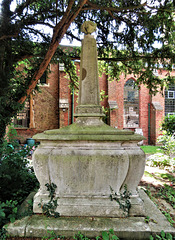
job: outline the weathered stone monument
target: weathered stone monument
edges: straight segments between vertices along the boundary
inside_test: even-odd
[[[40,141],[40,145],[34,154],[34,169],[37,177],[40,183],[40,188],[34,199],[34,213],[43,213],[38,204],[48,202],[48,195],[45,184],[53,182],[57,185],[56,196],[58,200],[58,205],[57,210],[61,216],[73,216],[124,217],[125,215],[117,202],[110,200],[111,187],[119,197],[126,184],[128,190],[131,194],[131,208],[129,212],[129,216],[144,216],[143,203],[138,194],[137,187],[144,172],[145,162],[145,157],[143,152],[136,144],[143,139],[142,136],[134,134],[132,131],[124,131],[111,128],[102,121],[103,113],[100,104],[98,74],[96,41],[91,34],[95,29],[95,23],[89,22],[85,22],[82,27],[82,31],[86,34],[82,42],[82,47],[80,69],[80,81],[79,100],[75,115],[77,119],[75,123],[63,129],[45,131],[44,133],[35,135],[35,139]]]
[[[27,237],[42,237],[47,234],[47,230],[54,230],[57,234],[69,237],[80,231],[90,237],[100,235],[101,231],[107,231],[112,227],[120,239],[149,239],[149,234],[160,232],[162,227],[166,227],[170,233],[172,230],[163,218],[164,222],[146,224],[144,220],[145,216],[160,218],[161,214],[157,211],[155,207],[144,193],[138,191],[138,185],[144,172],[145,162],[145,156],[143,152],[137,144],[143,137],[131,131],[117,130],[107,125],[102,121],[103,113],[99,98],[99,91],[96,42],[91,33],[95,31],[96,25],[91,22],[85,22],[82,27],[82,30],[85,34],[82,44],[80,72],[79,100],[75,115],[77,119],[75,123],[62,129],[52,130],[51,129],[33,137],[41,143],[33,155],[34,169],[37,177],[40,183],[40,188],[34,197],[34,205],[33,209],[36,214],[9,225],[7,229],[10,236]],[[46,186],[47,183],[53,183],[57,185],[55,198],[57,199],[58,205],[56,211],[60,213],[60,218],[56,219],[37,214],[42,213],[41,205],[49,202],[48,192]],[[120,207],[123,203],[121,199],[121,194],[125,190],[127,185],[127,191],[131,194],[130,199],[131,207],[127,213]],[[115,193],[115,199],[118,201],[111,201],[111,188]]]

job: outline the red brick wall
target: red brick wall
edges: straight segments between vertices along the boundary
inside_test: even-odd
[[[18,135],[17,138],[22,144],[25,143],[26,143],[26,139],[28,138],[32,138],[32,136],[39,132],[42,132],[40,131],[35,129],[27,128],[29,129],[25,128],[16,128],[17,134]]]
[[[32,128],[17,128],[18,138],[23,143],[25,143],[27,138],[31,138],[34,135],[39,132],[42,132],[48,129],[51,129],[58,128],[58,101],[59,97],[58,92],[59,87],[58,82],[59,84],[58,65],[56,64],[52,64],[50,68],[51,72],[48,76],[48,80],[46,85],[40,85],[40,92],[36,92],[32,97],[33,103],[32,109],[31,109],[33,118],[29,121],[33,121]]]
[[[65,72],[64,71],[60,71],[59,73],[60,77],[59,82],[59,99],[66,99],[68,102],[68,107],[63,110],[63,109],[59,107],[59,124],[60,128],[72,123],[75,121],[74,117],[75,109],[78,103],[77,98],[78,98],[76,86],[73,92],[69,87],[70,81],[68,77],[67,77]],[[80,64],[76,63],[77,67],[77,75],[79,75],[79,65]]]
[[[48,77],[48,85],[47,85],[40,86],[41,93],[37,93],[34,97],[34,103],[33,107],[34,117],[34,123],[35,123],[34,127],[39,131],[43,131],[49,129],[53,129],[58,128],[58,78],[59,78],[58,73],[58,66],[59,65],[55,64],[51,66],[51,72]]]
[[[21,130],[23,129],[18,130],[19,134],[23,135],[23,139],[27,138],[32,137],[33,134],[49,129],[55,129],[61,127],[68,126],[66,125],[71,124],[74,119],[73,114],[77,105],[77,94],[74,93],[74,98],[69,87],[69,80],[64,71],[59,71],[59,67],[58,64],[52,64],[51,67],[51,72],[48,79],[48,85],[40,86],[41,93],[37,93],[33,97],[33,118],[34,122],[33,129]],[[162,121],[164,114],[164,97],[159,93],[155,96],[150,97],[149,91],[145,86],[141,85],[139,92],[139,127],[143,130],[143,134],[147,140],[144,141],[144,144],[148,144],[148,106],[149,102],[151,107],[150,109],[151,136],[151,143],[155,144],[160,128],[160,122]],[[126,76],[122,74],[119,81],[113,80],[115,81],[108,82],[107,77],[104,73],[99,79],[100,90],[104,90],[106,95],[109,97],[104,99],[101,103],[105,108],[109,108],[108,101],[116,101],[119,109],[114,109],[110,111],[109,117],[107,118],[108,122],[112,127],[116,127],[119,129],[123,129],[124,100],[124,85],[129,78],[135,79],[132,74]],[[152,102],[159,102],[163,109],[162,111],[158,111],[153,108]],[[59,100],[66,100],[68,104],[65,108],[60,107]],[[167,73],[163,70],[160,76],[164,77]],[[79,63],[75,63],[77,64],[77,75],[79,75]]]

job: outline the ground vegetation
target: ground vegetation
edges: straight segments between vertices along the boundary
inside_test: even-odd
[[[34,173],[33,167],[30,163],[30,158],[32,151],[32,147],[20,145],[15,139],[16,135],[16,131],[12,127],[9,134],[3,143],[2,150],[2,154],[0,160],[0,228],[9,221],[13,223],[16,219],[33,213],[32,208],[32,201],[28,203],[28,209],[21,214],[20,210],[20,206],[27,197],[31,192],[36,190],[39,186],[39,184]],[[0,239],[4,239],[1,236],[5,230],[0,231]]]
[[[147,157],[145,171],[143,178],[141,180],[140,184],[151,199],[157,206],[162,212],[173,227],[175,227],[175,156],[173,155],[170,156],[162,153],[162,149],[158,148],[154,148],[155,152],[151,151],[151,154],[146,152],[150,152],[150,146],[146,146],[145,145],[144,150],[146,153],[146,159]]]

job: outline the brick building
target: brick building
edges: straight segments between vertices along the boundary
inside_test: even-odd
[[[126,75],[122,74],[120,77],[120,81],[108,81],[108,77],[104,74],[99,78],[100,90],[104,90],[104,94],[108,96],[103,99],[101,103],[107,111],[104,121],[111,126],[120,129],[130,129],[136,132],[141,133],[146,137],[144,144],[156,144],[156,140],[160,132],[160,125],[162,120],[166,114],[171,114],[175,113],[175,86],[171,86],[165,93],[166,93],[164,98],[160,92],[155,96],[149,95],[149,91],[144,85],[140,85],[140,89],[134,84],[136,80],[133,75]],[[26,104],[25,109],[14,120],[14,125],[22,142],[24,142],[38,132],[43,132],[44,130],[61,128],[75,122],[74,114],[77,103],[77,93],[69,89],[69,81],[64,70],[64,66],[57,64],[53,64],[49,66],[51,71],[46,79],[45,74],[40,81],[41,82],[40,89],[42,91],[31,95]],[[158,70],[158,74],[163,78],[167,72]],[[76,62],[78,69],[79,67],[79,62]]]

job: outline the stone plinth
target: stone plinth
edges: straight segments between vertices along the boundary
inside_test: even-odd
[[[163,229],[166,233],[168,232],[175,236],[175,230],[170,224],[162,213],[158,210],[156,206],[149,198],[143,190],[139,190],[139,194],[145,206],[146,216],[149,216],[153,220],[148,223],[145,222],[145,217],[132,217],[122,218],[82,217],[71,217],[49,218],[43,215],[35,215],[26,217],[22,219],[9,224],[6,228],[9,235],[18,240],[31,239],[43,239],[44,236],[51,237],[51,233],[55,232],[54,233],[59,236],[64,236],[68,238],[72,238],[76,234],[80,232],[86,236],[94,239],[98,236],[102,236],[101,235],[103,231],[109,231],[109,229],[113,229],[115,233],[120,239],[129,240],[146,240],[150,239],[150,235],[153,235],[155,237],[156,234],[160,234]]]
[[[45,184],[53,182],[57,185],[56,193],[56,197],[58,201],[58,205],[57,210],[61,216],[94,216],[123,217],[127,215],[120,208],[117,202],[109,200],[111,192],[110,187],[118,194],[118,199],[126,183],[128,190],[131,194],[131,203],[130,216],[144,216],[143,203],[138,196],[137,187],[140,180],[143,174],[145,165],[145,156],[142,150],[137,146],[137,142],[141,140],[143,136],[137,135],[130,131],[122,131],[112,128],[105,124],[99,127],[92,126],[90,127],[85,126],[83,127],[76,123],[68,127],[57,130],[50,130],[41,134],[35,135],[35,139],[41,142],[34,154],[33,160],[35,173],[40,183],[40,189],[34,198],[34,213],[42,213],[42,209],[37,205],[40,203],[45,203],[49,201],[48,195]]]

